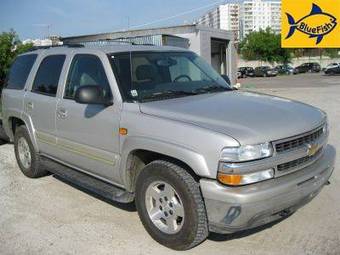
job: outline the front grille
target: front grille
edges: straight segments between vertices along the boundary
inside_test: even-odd
[[[275,146],[276,152],[279,153],[291,150],[307,144],[309,144],[317,140],[322,136],[323,132],[323,126],[316,131],[307,135],[294,139],[280,143],[277,143]]]
[[[314,160],[321,154],[322,150],[322,148],[320,148],[314,155],[310,156],[303,157],[289,162],[278,165],[277,168],[278,171],[287,171],[298,168],[303,167],[301,166],[306,165]]]

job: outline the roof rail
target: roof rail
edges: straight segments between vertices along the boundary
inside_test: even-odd
[[[42,46],[34,46],[30,49],[29,50],[29,51],[33,51],[41,49],[46,49],[62,47],[77,48],[79,48],[86,47],[82,44],[61,44],[63,45],[58,45]]]
[[[138,37],[118,37],[120,38],[110,39],[111,38],[101,39],[97,40],[89,41],[84,42],[84,45],[106,46],[111,44],[125,44],[136,45],[153,46],[157,46],[154,44],[150,43],[146,43],[141,40],[138,43]],[[137,38],[137,42],[136,40]]]

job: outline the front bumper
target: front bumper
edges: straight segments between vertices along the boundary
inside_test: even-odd
[[[250,185],[238,187],[229,187],[222,185],[215,180],[201,179],[200,184],[206,207],[208,218],[210,231],[220,233],[231,233],[260,226],[279,219],[292,213],[313,199],[319,193],[330,177],[333,172],[336,152],[333,146],[327,145],[321,158],[311,165],[304,168],[296,172],[274,179]]]

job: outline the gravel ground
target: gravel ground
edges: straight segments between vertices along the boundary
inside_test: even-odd
[[[25,178],[21,173],[16,163],[12,145],[1,145],[0,150],[0,254],[174,254],[175,252],[164,247],[152,240],[143,228],[133,205],[123,206],[103,201],[75,188],[60,180],[51,176],[35,180]],[[340,169],[337,165],[331,180],[331,185],[325,187],[321,193],[311,202],[289,218],[276,224],[255,230],[232,235],[223,235],[211,234],[208,240],[199,246],[183,254],[295,254],[329,254],[340,255]],[[274,79],[263,86],[263,79],[251,79],[251,85],[244,86],[258,91],[299,100],[320,107],[328,113],[331,128],[330,143],[340,150],[340,143],[339,139],[340,127],[339,123],[340,117],[340,77],[326,77],[314,75],[306,76],[293,76],[300,78],[301,83],[313,83],[308,87],[303,85],[299,88],[285,87],[284,84],[290,84],[292,77]],[[320,86],[319,79],[328,86]]]

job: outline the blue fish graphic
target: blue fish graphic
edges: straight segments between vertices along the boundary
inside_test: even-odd
[[[294,18],[288,13],[286,13],[290,27],[290,29],[286,39],[290,38],[294,33],[297,30],[308,35],[311,38],[317,38],[316,45],[322,41],[323,37],[333,31],[337,24],[337,19],[333,15],[323,12],[319,6],[314,3],[312,7],[311,13],[306,16],[295,22]],[[314,23],[320,24],[317,26],[311,26],[308,24],[316,24]]]

